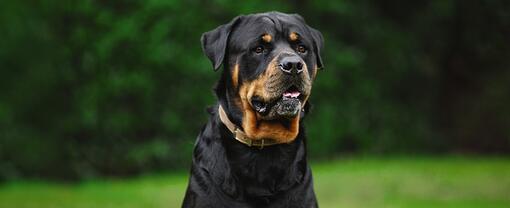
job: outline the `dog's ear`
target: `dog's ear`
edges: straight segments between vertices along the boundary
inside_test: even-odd
[[[220,26],[215,29],[205,33],[201,37],[201,41],[202,49],[204,53],[210,60],[212,62],[213,68],[216,71],[220,67],[223,62],[225,55],[229,37],[230,33],[235,26],[240,20],[241,16],[238,16],[228,23]]]
[[[321,56],[321,52],[323,48],[324,42],[324,40],[322,34],[317,30],[313,28],[308,26],[309,29],[312,36],[314,48],[314,52],[316,56],[317,65],[319,69],[323,69],[323,64]]]

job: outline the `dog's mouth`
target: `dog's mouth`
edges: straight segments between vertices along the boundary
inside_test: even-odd
[[[282,92],[276,94],[276,96],[268,101],[264,101],[261,97],[257,96],[253,96],[251,99],[251,104],[253,108],[261,117],[263,119],[269,120],[281,118],[291,119],[298,115],[301,111],[302,103],[305,97],[303,91],[296,86],[292,85]]]

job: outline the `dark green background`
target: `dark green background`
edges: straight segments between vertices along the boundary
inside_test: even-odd
[[[189,167],[194,140],[207,117],[205,108],[215,102],[211,88],[220,74],[214,72],[208,59],[202,54],[199,39],[201,34],[241,14],[275,10],[301,14],[311,26],[321,31],[326,39],[323,54],[325,70],[319,72],[311,98],[313,113],[306,119],[310,157],[317,160],[346,154],[509,154],[510,145],[510,1],[489,1],[437,0],[418,3],[411,1],[328,0],[268,1],[165,1],[149,0],[144,1],[29,1],[3,1],[0,7],[0,179],[13,179],[23,177],[40,177],[62,179],[75,179],[111,175],[130,175],[151,171],[183,169]]]

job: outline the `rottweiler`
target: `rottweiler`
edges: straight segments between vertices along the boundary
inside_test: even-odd
[[[203,51],[212,63],[214,70],[224,67],[214,90],[218,101],[216,105],[208,109],[210,116],[208,122],[201,130],[195,144],[189,182],[182,207],[205,207],[238,208],[273,207],[306,208],[318,207],[314,191],[311,171],[306,158],[306,138],[302,122],[309,109],[308,100],[317,71],[323,67],[320,54],[323,47],[323,36],[319,31],[307,25],[300,15],[274,12],[236,16],[232,21],[202,35],[201,42]]]

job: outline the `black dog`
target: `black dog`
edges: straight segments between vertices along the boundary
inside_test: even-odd
[[[219,103],[209,110],[210,119],[201,131],[196,142],[188,187],[182,207],[215,207],[240,208],[271,207],[317,207],[311,172],[306,159],[306,141],[302,120],[309,107],[307,101],[318,69],[322,68],[320,52],[324,41],[320,32],[308,26],[301,16],[294,14],[290,15],[276,12],[237,16],[230,22],[202,35],[201,39],[204,52],[212,62],[215,71],[223,64],[223,71],[215,90]]]

